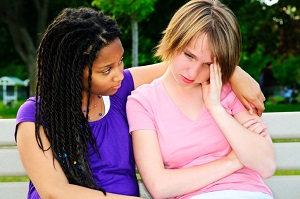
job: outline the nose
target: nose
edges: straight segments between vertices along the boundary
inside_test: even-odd
[[[195,80],[198,75],[200,71],[200,69],[201,67],[196,64],[191,65],[187,70],[187,73],[188,77],[186,77],[192,80]]]
[[[114,77],[113,76],[113,81],[118,82],[122,81],[124,78],[123,71],[123,67],[120,67],[117,71]]]

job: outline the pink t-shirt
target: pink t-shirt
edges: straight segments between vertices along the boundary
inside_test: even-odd
[[[155,130],[157,133],[164,164],[166,168],[170,169],[185,168],[203,164],[219,159],[225,156],[231,151],[231,147],[221,131],[207,110],[205,106],[203,106],[197,119],[193,121],[183,114],[171,99],[166,90],[161,79],[156,79],[150,84],[141,86],[137,89],[128,97],[127,106],[127,114],[130,130],[130,132],[137,130]],[[272,194],[259,175],[254,171],[245,167],[203,188],[191,193],[181,196],[176,198],[189,198],[192,196],[203,193],[222,190],[238,190],[263,192],[272,195]],[[225,84],[222,89],[221,96],[221,102],[223,106],[229,114],[233,115],[246,110],[232,90],[229,84]]]

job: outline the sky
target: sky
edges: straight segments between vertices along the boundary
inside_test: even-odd
[[[265,0],[263,1],[267,4],[266,5],[270,6],[278,2],[280,0]]]

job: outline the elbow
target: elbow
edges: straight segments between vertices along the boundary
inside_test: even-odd
[[[149,185],[145,184],[148,191],[153,199],[169,198],[171,196],[165,191],[168,189],[164,188],[164,184],[159,182],[154,182],[152,181]]]
[[[38,193],[39,194],[41,198],[46,199],[59,199],[63,197],[64,195],[60,192],[64,189],[62,189],[61,190],[57,187],[52,186],[54,187],[49,188],[51,187],[47,187],[40,189],[42,188],[39,188]]]
[[[266,164],[262,170],[262,172],[260,172],[260,176],[265,179],[267,179],[271,177],[275,173],[276,169],[276,162],[274,157],[274,160],[270,160],[268,164]]]
[[[153,199],[167,198],[165,196],[164,198],[164,193],[160,190],[163,190],[159,185],[154,183],[155,184],[150,185],[152,186],[148,188],[148,190]]]

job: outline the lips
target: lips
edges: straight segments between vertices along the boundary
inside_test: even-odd
[[[183,76],[181,76],[183,81],[184,82],[188,84],[192,84],[194,81],[195,80],[191,80]]]
[[[121,82],[120,84],[112,88],[116,89],[119,89],[121,86]]]

